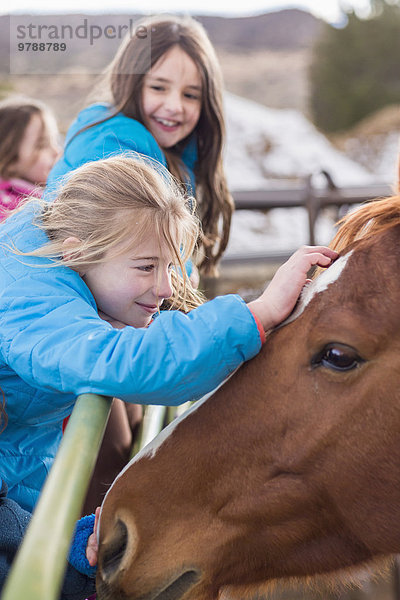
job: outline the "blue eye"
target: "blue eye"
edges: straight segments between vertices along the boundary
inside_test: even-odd
[[[147,266],[143,266],[135,267],[139,270],[145,272],[149,272],[153,271],[154,267],[154,265],[145,265]]]

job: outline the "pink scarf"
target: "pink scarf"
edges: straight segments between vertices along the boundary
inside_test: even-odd
[[[8,180],[0,179],[0,221],[4,220],[12,210],[16,209],[28,196],[40,198],[42,194],[42,189],[25,180],[13,178]]]

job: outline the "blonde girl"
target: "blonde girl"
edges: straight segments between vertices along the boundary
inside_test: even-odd
[[[197,265],[203,273],[215,274],[217,264],[228,242],[233,203],[227,185],[222,163],[222,154],[225,135],[222,95],[222,78],[216,54],[203,27],[191,17],[163,16],[142,19],[122,44],[97,89],[96,98],[107,102],[93,104],[80,113],[68,132],[63,156],[51,173],[50,184],[56,182],[59,177],[87,161],[100,159],[125,150],[134,150],[155,159],[167,167],[197,199],[197,210],[202,226]]]
[[[198,224],[187,205],[187,200],[169,178],[145,162],[127,157],[119,156],[86,164],[70,174],[54,202],[46,205],[36,200],[28,203],[7,219],[0,231],[0,384],[7,398],[8,425],[0,437],[0,453],[4,479],[9,486],[10,496],[26,509],[33,508],[59,445],[63,420],[70,414],[77,396],[84,393],[104,394],[130,403],[175,405],[198,398],[216,387],[237,367],[260,351],[265,330],[273,327],[288,315],[296,302],[311,264],[326,266],[336,257],[335,251],[322,247],[301,249],[281,267],[264,293],[247,305],[237,294],[219,297],[188,310],[200,302],[188,281],[183,264],[198,238]],[[172,310],[162,310],[165,299],[173,306]]]
[[[49,108],[37,100],[21,97],[11,97],[0,102],[0,220],[4,219],[10,211],[16,208],[24,198],[32,194],[40,196],[50,171],[59,155],[58,132],[55,119]]]
[[[168,171],[149,159],[145,162],[119,156],[100,165],[84,165],[79,176],[74,176],[62,187],[54,204],[41,204],[41,229],[46,232],[49,242],[33,254],[51,257],[56,265],[62,256],[62,263],[78,272],[95,297],[98,314],[115,328],[148,326],[153,316],[163,308],[174,308],[187,312],[202,303],[202,296],[192,288],[187,278],[183,262],[192,254],[199,230],[197,218],[192,215],[194,199],[184,197]],[[142,417],[142,407],[135,404],[126,404],[115,397],[99,455],[83,509],[83,514],[92,513],[101,502],[110,484],[129,459],[134,437]],[[141,256],[133,259],[132,249]],[[162,172],[162,176],[157,176],[156,169]],[[163,259],[164,255],[170,258],[166,263]]]
[[[116,276],[123,254],[150,242],[154,250],[154,260],[140,259],[133,276],[136,282],[136,271],[141,270],[154,287],[154,305],[151,314],[127,313],[125,319],[118,322],[111,313],[115,308],[111,307],[102,312],[102,317],[117,326],[146,327],[162,306],[187,312],[201,303],[203,299],[200,293],[194,290],[187,279],[184,262],[192,252],[199,235],[199,223],[193,213],[194,199],[183,195],[168,171],[150,161],[133,154],[117,156],[98,165],[88,164],[81,167],[80,172],[69,178],[59,192],[56,203],[42,203],[40,228],[47,233],[49,242],[33,254],[50,257],[56,262],[62,255],[62,263],[80,273],[91,289],[103,283],[105,258],[116,263],[112,274]],[[118,304],[118,300],[112,289],[110,305]],[[100,292],[96,301],[100,311],[107,306],[107,301],[99,305]],[[166,265],[162,262],[163,254],[171,259]]]

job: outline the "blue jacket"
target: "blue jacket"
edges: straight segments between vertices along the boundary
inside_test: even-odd
[[[70,557],[62,588],[60,600],[83,600],[95,592],[95,567],[90,567],[85,555],[88,537],[93,530],[94,522],[94,515],[90,515],[78,521],[75,536],[72,544]],[[31,518],[31,514],[23,509],[14,501],[7,497],[7,484],[0,479],[0,594],[3,587],[13,561]]]
[[[147,329],[124,328],[116,329],[98,317],[95,301],[89,289],[77,272],[63,266],[50,266],[49,259],[17,256],[9,246],[13,243],[20,251],[30,251],[44,244],[47,239],[45,233],[32,224],[34,208],[28,204],[24,209],[10,217],[0,227],[0,386],[5,393],[8,425],[0,437],[0,453],[3,476],[9,487],[9,496],[27,510],[32,510],[57,450],[61,437],[62,420],[71,412],[77,395],[90,392],[118,397],[132,403],[175,405],[198,398],[213,389],[244,361],[250,359],[260,350],[261,342],[256,322],[243,300],[235,294],[217,298],[186,314],[176,311],[163,311]]]
[[[115,116],[84,131],[80,132],[81,129],[106,117],[111,114],[112,108],[109,104],[97,103],[82,110],[67,132],[64,153],[60,160],[56,163],[49,175],[47,183],[46,197],[51,199],[63,176],[87,162],[101,159],[125,152],[133,151],[155,160],[166,167],[166,160],[163,152],[153,136],[142,123],[120,113]],[[193,135],[188,141],[181,156],[187,170],[193,194],[195,189],[195,178],[193,172],[197,158],[197,142]]]

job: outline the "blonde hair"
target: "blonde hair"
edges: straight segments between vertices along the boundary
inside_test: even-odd
[[[43,130],[53,130],[57,134],[57,127],[55,119],[50,109],[43,103],[35,99],[22,96],[12,96],[0,102],[0,176],[4,178],[13,176],[13,165],[18,159],[22,141],[24,137],[26,129],[30,122],[33,115],[38,115],[42,122]]]
[[[190,16],[161,15],[144,18],[137,22],[135,30],[147,31],[148,35],[128,35],[89,99],[94,100],[105,99],[112,103],[114,109],[109,118],[120,112],[143,123],[142,92],[145,75],[165,53],[175,46],[179,46],[196,63],[202,82],[201,114],[195,129],[198,156],[195,168],[196,195],[202,227],[200,240],[199,269],[207,275],[217,276],[217,265],[228,243],[234,203],[227,184],[222,158],[225,135],[225,127],[223,103],[223,81],[220,66],[213,46],[203,26]],[[180,156],[189,138],[185,138],[172,148],[163,149],[170,172],[184,184],[187,179],[187,173]],[[82,129],[88,129],[97,122]]]
[[[158,164],[137,156],[118,155],[107,159],[87,163],[70,173],[64,180],[53,202],[40,201],[42,211],[34,223],[48,235],[49,242],[34,252],[23,254],[29,256],[45,256],[53,259],[55,265],[61,263],[78,271],[89,265],[103,262],[106,253],[117,255],[122,246],[127,249],[141,243],[148,236],[154,236],[171,251],[174,261],[172,276],[173,295],[168,301],[169,307],[187,312],[203,302],[203,296],[193,289],[186,273],[184,262],[192,255],[199,232],[198,221],[188,207],[189,199],[185,198],[169,172]],[[77,244],[63,257],[63,243],[68,237],[78,238]]]

